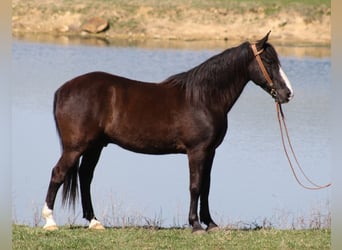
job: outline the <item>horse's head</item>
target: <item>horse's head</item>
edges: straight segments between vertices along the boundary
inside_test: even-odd
[[[280,103],[286,103],[290,101],[293,96],[293,90],[289,81],[286,75],[282,69],[276,52],[273,46],[268,43],[267,42],[270,31],[266,36],[254,44],[250,44],[250,48],[253,52],[254,58],[248,67],[249,74],[252,81],[261,87],[270,94],[271,94],[274,99]]]

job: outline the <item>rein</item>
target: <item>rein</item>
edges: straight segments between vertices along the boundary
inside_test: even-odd
[[[306,189],[313,190],[317,190],[326,188],[330,186],[331,186],[331,182],[325,185],[319,185],[310,180],[304,172],[297,158],[291,143],[291,141],[289,137],[288,131],[285,120],[285,117],[280,103],[276,101],[276,108],[277,114],[280,130],[283,148],[286,156],[288,160],[292,172],[295,178],[299,185]],[[288,152],[286,146],[284,138],[283,125],[286,135],[287,141],[291,151],[293,157],[298,167],[298,168],[306,180],[312,185],[311,187],[303,184],[299,179],[296,173]]]
[[[279,124],[282,142],[283,147],[285,154],[290,166],[292,172],[295,178],[299,185],[306,189],[313,190],[317,190],[326,188],[331,186],[331,182],[325,185],[318,185],[311,180],[307,176],[304,172],[295,154],[289,137],[288,130],[286,125],[285,118],[281,105],[278,101],[276,97],[277,97],[276,91],[273,83],[261,59],[260,55],[264,50],[262,49],[258,51],[255,43],[251,44],[254,55],[263,74],[268,84],[271,89],[270,93],[275,100],[276,106],[277,116]],[[283,126],[285,131],[288,144],[290,148],[293,157],[300,171],[304,177],[312,186],[308,186],[303,184],[298,177],[295,170],[289,155],[286,145],[284,137]]]

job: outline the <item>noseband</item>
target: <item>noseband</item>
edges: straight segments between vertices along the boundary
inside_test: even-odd
[[[253,51],[255,57],[262,72],[271,90],[270,93],[272,96],[272,97],[276,99],[277,95],[273,82],[270,77],[261,59],[260,54],[265,50],[263,49],[262,49],[258,51],[255,43],[254,43],[250,45]]]

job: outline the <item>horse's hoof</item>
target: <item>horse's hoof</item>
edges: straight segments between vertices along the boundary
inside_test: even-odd
[[[194,235],[201,235],[206,233],[206,231],[202,229],[193,229],[192,232]]]
[[[101,224],[97,224],[91,227],[89,227],[89,229],[100,230],[105,230],[105,227]]]
[[[58,230],[58,229],[57,225],[46,225],[42,228],[45,230],[49,231],[53,231]]]
[[[89,225],[89,229],[100,230],[104,230],[105,228],[100,222],[94,219],[92,219]]]
[[[207,228],[207,232],[211,232],[209,233],[216,232],[217,232],[221,229],[217,226],[212,226],[214,227],[209,227]]]

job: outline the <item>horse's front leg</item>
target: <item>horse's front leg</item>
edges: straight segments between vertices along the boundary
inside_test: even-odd
[[[207,231],[211,231],[217,229],[218,229],[218,227],[211,217],[209,209],[209,203],[208,199],[209,195],[211,174],[211,170],[215,152],[212,152],[214,153],[208,155],[207,159],[203,173],[202,182],[202,186],[200,196],[200,220],[207,225]]]
[[[189,222],[193,229],[192,232],[197,233],[205,232],[200,223],[197,211],[198,211],[198,202],[200,194],[202,189],[202,185],[203,175],[205,167],[205,163],[208,156],[205,150],[194,150],[188,153],[189,164],[190,176],[190,203],[189,218]]]

